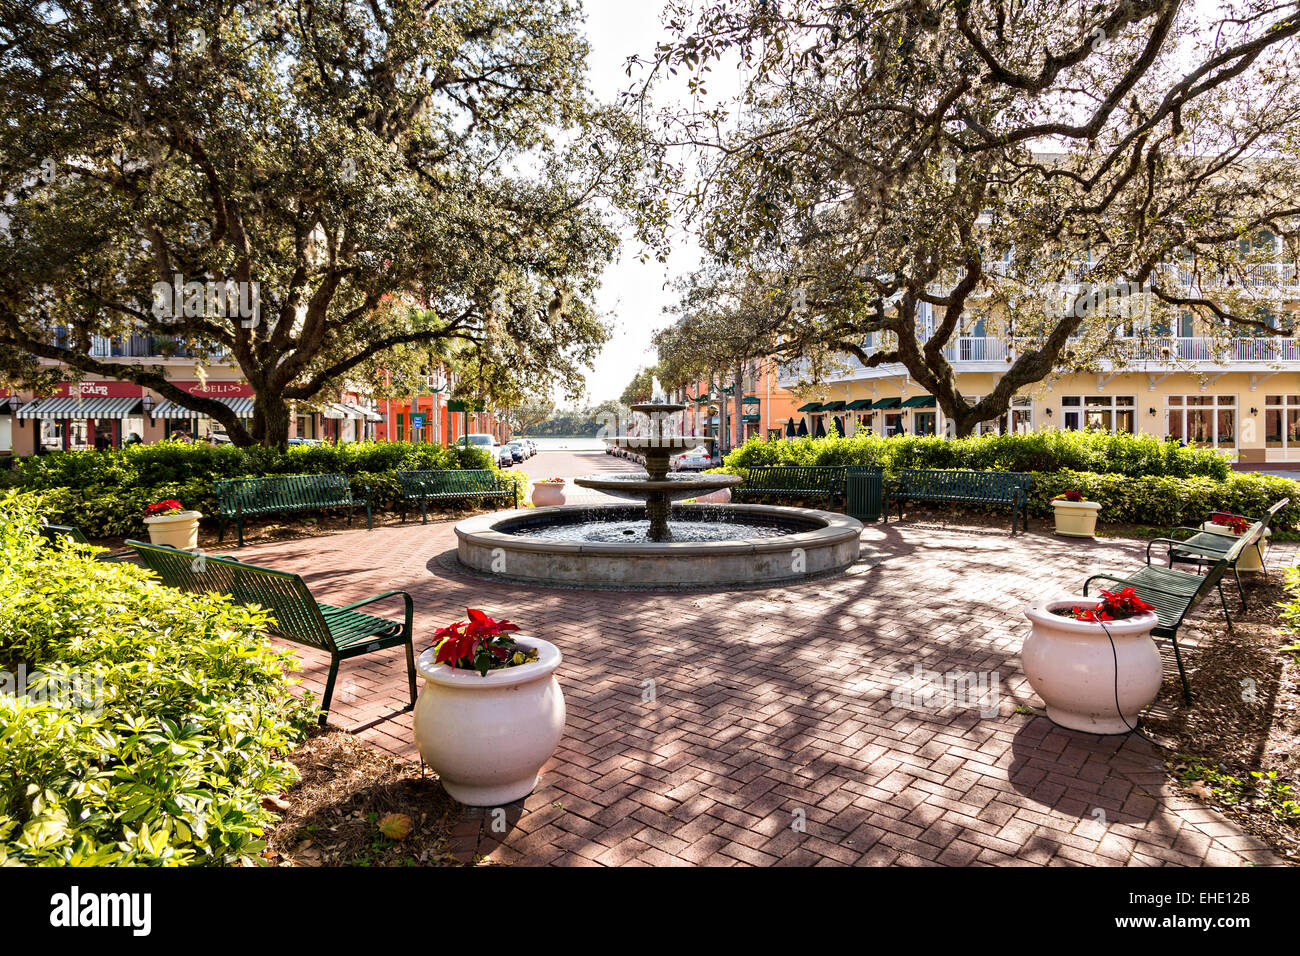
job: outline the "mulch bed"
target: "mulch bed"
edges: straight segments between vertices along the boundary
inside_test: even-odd
[[[1281,646],[1297,643],[1297,637],[1283,630],[1278,604],[1285,599],[1281,571],[1274,567],[1265,580],[1250,581],[1260,575],[1244,576],[1250,610],[1241,613],[1233,584],[1224,583],[1235,630],[1228,632],[1218,603],[1207,600],[1180,632],[1180,646],[1200,645],[1183,651],[1194,702],[1185,705],[1176,672],[1167,676],[1159,697],[1143,720],[1144,730],[1165,749],[1166,766],[1173,782],[1263,840],[1290,865],[1300,865],[1300,813],[1287,813],[1280,805],[1282,799],[1300,800],[1300,666],[1297,653],[1280,651]],[[1252,772],[1276,772],[1272,800],[1253,786]],[[1291,786],[1289,795],[1276,790],[1277,786]]]
[[[343,730],[316,730],[289,758],[301,773],[301,780],[279,799],[266,802],[268,807],[285,813],[281,821],[269,832],[264,857],[268,864],[278,866],[453,866],[462,864],[449,850],[450,830],[465,809],[448,796],[430,770],[422,777],[420,764],[404,762],[370,747]],[[400,835],[409,822],[409,834]]]

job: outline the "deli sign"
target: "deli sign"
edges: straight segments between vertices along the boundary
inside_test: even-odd
[[[204,397],[254,397],[252,386],[246,383],[211,381],[204,382],[194,381],[178,381],[171,383],[192,395]]]

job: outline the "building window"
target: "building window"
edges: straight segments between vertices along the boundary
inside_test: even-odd
[[[1099,430],[1133,434],[1135,430],[1136,401],[1134,396],[1097,396],[1063,396],[1062,401],[1062,427],[1067,430]]]
[[[884,418],[884,434],[886,437],[903,431],[904,414],[901,412],[886,412]]]
[[[914,434],[918,435],[933,436],[936,432],[936,413],[931,411],[925,412],[916,412],[914,415]]]
[[[1293,448],[1300,447],[1300,395],[1268,395],[1265,402],[1265,439],[1267,448]]]
[[[1022,396],[1016,396],[1011,399],[1009,411],[1003,416],[978,423],[974,434],[978,435],[1004,433],[1024,434],[1033,430],[1032,398]],[[966,399],[972,406],[982,400],[982,396],[975,396]]]
[[[1185,396],[1169,396],[1167,400],[1168,436],[1185,444],[1224,448],[1234,448],[1236,443],[1236,396],[1189,395]]]

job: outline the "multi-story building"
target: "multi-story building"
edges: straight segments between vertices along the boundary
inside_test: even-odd
[[[28,392],[0,393],[0,454],[29,455],[41,451],[120,447],[134,435],[146,443],[174,437],[197,441],[227,439],[220,424],[139,385],[90,374],[78,382],[64,382],[46,396]],[[233,408],[242,418],[252,419],[254,392],[235,363],[223,355],[199,358],[173,340],[151,335],[133,335],[113,338],[96,337],[91,344],[91,355],[109,364],[145,361],[162,370],[170,382],[187,392],[217,399]],[[297,403],[290,414],[290,438],[336,441],[356,441],[374,438],[381,418],[368,395],[356,390],[343,392],[340,402]]]
[[[768,359],[756,359],[745,364],[742,377],[741,414],[744,440],[752,437],[775,438],[784,437],[787,423],[798,421],[796,396],[786,387],[779,383],[776,363]],[[735,412],[734,381],[715,380],[700,380],[682,389],[680,395],[673,396],[686,404],[684,423],[687,434],[718,438],[724,426],[729,444],[734,442],[735,428],[733,416]],[[725,404],[725,421],[722,413]]]
[[[1005,416],[982,424],[979,431],[1027,431],[1048,428],[1105,430],[1147,434],[1215,448],[1246,465],[1300,460],[1300,344],[1289,334],[1227,337],[1210,335],[1195,317],[1184,313],[1175,328],[1130,328],[1120,338],[1118,352],[1089,373],[1059,372],[1017,394]],[[917,386],[901,363],[870,368],[846,356],[840,368],[822,377],[815,397],[800,404],[798,411],[811,431],[819,418],[827,431],[835,418],[845,434],[868,430],[877,434],[944,434],[950,432],[934,397]],[[958,390],[971,402],[990,392],[1015,355],[1016,339],[985,334],[981,322],[968,334],[952,338],[943,354],[956,373]],[[777,385],[792,389],[807,379],[808,363],[796,360],[779,366]],[[1279,266],[1272,276],[1300,300],[1294,264]],[[926,339],[933,327],[933,317],[925,314],[917,338]],[[880,347],[870,337],[865,344],[868,356]]]

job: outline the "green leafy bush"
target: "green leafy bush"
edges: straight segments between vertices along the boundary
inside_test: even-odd
[[[1231,471],[1229,463],[1211,450],[1185,447],[1147,435],[1112,434],[1107,432],[1049,430],[1026,434],[986,435],[950,440],[934,436],[900,436],[882,437],[871,435],[783,440],[751,439],[725,457],[724,470],[737,474],[757,465],[874,465],[891,472],[904,468],[922,468],[1048,472],[1067,470],[1126,475],[1131,477],[1152,476],[1227,478]]]
[[[255,859],[262,848],[261,833],[275,818],[260,805],[263,797],[282,792],[297,776],[283,756],[303,735],[312,715],[307,704],[293,697],[286,679],[293,657],[271,648],[264,638],[265,614],[214,596],[192,596],[161,586],[144,570],[128,564],[97,562],[86,546],[48,547],[37,536],[36,496],[9,494],[0,499],[0,669],[14,676],[20,663],[45,675],[27,695],[0,693],[0,865],[229,865]],[[50,687],[78,687],[79,698],[48,700]]]
[[[395,473],[399,470],[495,468],[487,453],[478,448],[420,443],[349,443],[338,445],[294,446],[284,450],[166,443],[137,445],[114,451],[72,451],[29,457],[16,462],[12,471],[3,474],[4,484],[24,491],[41,492],[51,522],[75,525],[91,537],[140,535],[145,531],[141,518],[145,505],[166,498],[175,498],[208,516],[217,514],[213,480],[285,474],[343,473],[349,477],[355,498],[371,497],[375,505],[393,505],[399,496]],[[526,475],[506,472],[512,481],[526,485]]]

